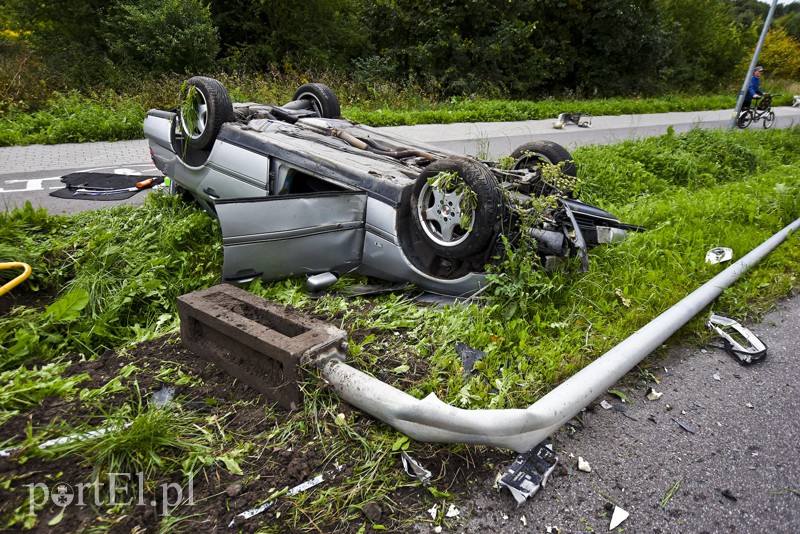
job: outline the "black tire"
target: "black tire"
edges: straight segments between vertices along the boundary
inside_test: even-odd
[[[550,141],[542,140],[538,140],[525,143],[516,148],[509,156],[515,160],[513,169],[526,169],[537,174],[541,175],[541,164],[547,164],[556,165],[562,162],[565,162],[561,168],[562,173],[573,178],[577,176],[577,168],[571,155],[565,148],[558,144]],[[573,191],[570,189],[566,190],[560,189],[561,193],[567,196],[571,196]]]
[[[502,213],[503,195],[497,179],[484,165],[470,158],[455,156],[432,162],[418,177],[410,197],[412,219],[424,243],[438,255],[448,259],[464,259],[484,252],[495,232],[495,225]],[[461,210],[465,192],[464,187],[475,193],[475,208],[467,216],[472,224],[466,228],[462,226]],[[433,187],[430,180],[443,173],[456,173],[456,183],[439,189]]]
[[[292,99],[295,100],[305,100],[310,102],[315,112],[322,118],[338,118],[341,116],[340,105],[338,99],[332,90],[324,84],[318,83],[308,83],[299,87],[295,92]]]
[[[181,128],[188,148],[198,150],[207,150],[211,148],[223,123],[235,120],[233,108],[229,94],[222,83],[212,78],[199,76],[190,78],[186,83],[186,89],[182,92],[179,112]],[[196,88],[196,96],[194,108],[196,116],[195,124],[186,124],[191,122],[188,117],[184,117],[184,110],[186,98],[190,87]]]
[[[737,119],[737,127],[741,129],[745,129],[749,126],[753,119],[751,109],[746,109],[741,111]]]
[[[766,114],[765,115],[763,121],[763,129],[767,129],[771,128],[774,123],[775,119],[775,115],[773,111],[771,110]]]

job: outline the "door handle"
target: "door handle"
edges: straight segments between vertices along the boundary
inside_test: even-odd
[[[215,200],[220,198],[220,196],[216,194],[216,193],[213,188],[208,187],[203,189],[203,192],[207,194],[210,198]]]

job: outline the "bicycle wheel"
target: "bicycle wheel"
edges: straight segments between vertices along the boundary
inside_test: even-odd
[[[767,113],[766,113],[763,119],[763,128],[766,129],[770,129],[773,124],[775,120],[775,116],[774,112],[771,110]]]
[[[740,129],[744,129],[748,127],[753,120],[753,114],[752,110],[748,109],[743,109],[740,113],[737,119],[737,125]]]

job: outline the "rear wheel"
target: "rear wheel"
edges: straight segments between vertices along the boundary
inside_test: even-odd
[[[751,109],[743,109],[740,113],[737,119],[737,124],[738,128],[743,129],[747,128],[753,120],[752,113]]]
[[[518,147],[510,155],[515,161],[512,169],[525,170],[535,175],[533,181],[541,181],[543,165],[561,165],[561,173],[572,178],[577,177],[577,169],[569,152],[559,144],[544,140],[539,140],[526,143]],[[571,196],[573,187],[563,187],[564,184],[548,184],[555,187],[564,195]]]
[[[763,122],[763,129],[767,129],[771,128],[774,123],[775,119],[775,115],[773,111],[770,110],[764,117]]]
[[[330,88],[323,84],[319,83],[308,83],[299,87],[295,92],[293,96],[293,100],[304,100],[310,102],[312,107],[319,117],[324,118],[336,118],[341,117],[340,104],[335,94]]]
[[[449,157],[430,164],[420,175],[411,192],[411,215],[424,243],[438,255],[450,259],[464,259],[484,251],[495,232],[495,225],[502,212],[503,196],[496,178],[483,164],[466,157]]]
[[[229,94],[222,83],[212,78],[198,76],[188,80],[181,91],[179,114],[181,129],[189,149],[206,150],[212,146],[223,123],[234,120],[233,109]]]

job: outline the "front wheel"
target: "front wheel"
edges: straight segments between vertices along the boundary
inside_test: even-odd
[[[771,128],[774,123],[775,119],[775,115],[773,111],[770,110],[764,117],[763,122],[763,129],[767,129]]]
[[[292,99],[293,101],[302,100],[309,102],[314,110],[320,118],[339,118],[341,115],[340,104],[335,94],[330,88],[323,84],[319,83],[306,83],[298,88],[295,92]]]
[[[495,225],[502,213],[503,197],[498,181],[485,165],[467,157],[450,157],[431,163],[419,176],[411,192],[411,215],[424,243],[438,255],[450,259],[464,259],[484,251],[495,232]]]
[[[752,111],[747,109],[741,111],[737,119],[737,124],[736,122],[738,128],[743,129],[747,128],[753,120]]]

